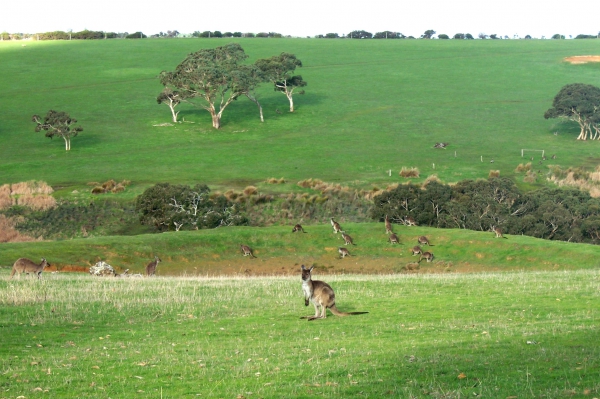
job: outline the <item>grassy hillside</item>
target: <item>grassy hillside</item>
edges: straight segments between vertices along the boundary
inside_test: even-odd
[[[254,275],[295,274],[301,264],[316,265],[320,273],[396,273],[413,271],[421,273],[441,273],[521,270],[526,271],[592,269],[598,269],[598,246],[549,241],[523,236],[510,236],[506,239],[495,239],[493,233],[462,230],[396,226],[395,230],[400,238],[400,246],[389,243],[382,223],[341,223],[354,240],[356,246],[344,246],[339,234],[334,234],[329,225],[306,226],[307,233],[291,233],[291,226],[275,226],[263,228],[233,227],[222,229],[176,232],[128,237],[105,237],[46,242],[4,243],[0,252],[0,266],[10,267],[17,258],[24,257],[37,260],[44,256],[54,267],[50,270],[71,271],[87,271],[90,266],[103,259],[120,271],[128,268],[133,272],[143,272],[145,266],[156,254],[163,260],[158,269],[158,275],[216,275],[229,274]],[[433,246],[422,248],[435,254],[433,263],[422,262],[418,265],[419,256],[412,256],[410,251],[420,235],[426,235]],[[251,245],[257,258],[242,257],[239,244]],[[337,250],[341,246],[347,247],[353,256],[340,259]]]
[[[0,104],[2,108],[0,131],[0,184],[35,179],[71,190],[91,181],[132,180],[132,192],[158,181],[183,182],[205,182],[214,187],[236,187],[282,176],[293,182],[309,177],[363,186],[401,181],[397,174],[402,166],[418,167],[423,177],[435,173],[446,182],[487,176],[490,169],[499,169],[502,176],[512,176],[516,166],[524,161],[520,156],[521,148],[544,149],[547,154],[557,154],[556,164],[596,166],[598,157],[597,142],[575,142],[576,129],[543,119],[543,112],[550,106],[552,98],[564,84],[578,82],[600,85],[600,64],[572,65],[562,62],[563,57],[598,53],[595,41],[576,40],[488,41],[355,40],[259,39],[239,40],[252,60],[285,51],[295,53],[306,65],[298,71],[308,83],[305,95],[296,97],[297,113],[275,113],[275,109],[287,110],[286,98],[265,85],[260,94],[267,121],[261,124],[254,104],[242,98],[225,111],[222,130],[212,130],[208,113],[184,107],[180,116],[189,122],[170,127],[152,126],[171,121],[168,109],[154,101],[161,88],[156,76],[163,70],[173,69],[189,52],[229,42],[225,40],[189,39],[184,40],[125,40],[53,42],[0,43]],[[42,133],[33,133],[32,114],[43,114],[50,109],[65,110],[78,120],[86,131],[73,140],[71,153],[65,153],[62,141],[45,139]],[[440,141],[451,143],[447,150],[432,150],[433,143]],[[390,179],[385,172],[390,169],[394,172]]]
[[[318,268],[313,278],[326,280],[335,289],[338,308],[343,311],[369,311],[364,315],[340,318],[330,315],[325,319],[308,322],[299,317],[314,314],[313,306],[304,307],[299,273],[292,277],[248,278],[179,278],[119,279],[64,274],[52,275],[40,282],[32,279],[9,281],[0,277],[0,302],[2,393],[4,397],[85,398],[186,398],[377,397],[426,398],[595,398],[600,392],[598,330],[599,271],[554,272],[418,276],[323,276]]]

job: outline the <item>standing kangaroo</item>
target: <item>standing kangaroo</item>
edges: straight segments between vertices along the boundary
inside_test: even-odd
[[[507,237],[504,237],[501,229],[497,227],[493,226],[491,226],[491,231],[495,233],[495,238],[503,238],[507,239]]]
[[[389,219],[388,215],[385,215],[384,223],[385,223],[386,234],[393,234],[392,225]]]
[[[38,279],[41,279],[41,275],[45,267],[52,266],[46,261],[45,257],[41,259],[41,263],[39,265],[30,260],[26,258],[19,258],[13,265],[12,271],[10,276],[11,280],[15,273],[19,273],[19,277],[23,273],[29,274],[32,273],[37,275]]]
[[[312,280],[311,275],[314,266],[307,270],[304,265],[301,266],[302,276],[302,285],[305,301],[305,306],[309,306],[309,302],[313,303],[315,310],[315,315],[300,317],[309,321],[321,318],[326,318],[326,310],[329,308],[333,315],[342,316],[365,314],[369,312],[340,312],[335,305],[335,294],[330,285],[322,281]]]
[[[346,234],[345,231],[341,231],[342,237],[346,245],[357,245],[353,243],[353,241],[352,237]]]
[[[341,227],[339,223],[337,222],[332,218],[331,217],[330,221],[334,231],[336,234],[341,231]]]
[[[409,227],[412,226],[417,226],[416,222],[413,217],[410,216],[406,216],[404,220],[405,225]]]
[[[418,244],[422,245],[426,245],[431,246],[431,245],[427,237],[425,236],[421,236],[419,237],[418,238]]]
[[[302,226],[300,224],[296,224],[293,228],[292,232],[294,232],[292,233],[303,231],[301,232],[306,233]]]
[[[399,240],[398,236],[394,233],[390,233],[392,234],[388,237],[388,241],[392,244],[399,244]]]
[[[253,251],[249,246],[245,245],[240,245],[241,251],[244,257],[245,256],[249,256],[252,258],[256,258],[256,256],[254,256]]]
[[[146,274],[147,276],[151,276],[155,275],[157,266],[161,261],[161,260],[158,256],[154,256],[155,260],[149,263],[148,264],[146,267]]]

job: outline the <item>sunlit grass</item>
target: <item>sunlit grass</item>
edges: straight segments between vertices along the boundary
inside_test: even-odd
[[[316,268],[314,279],[323,278],[335,288],[338,308],[347,311],[370,311],[365,315],[341,318],[330,315],[326,319],[309,322],[298,317],[313,313],[312,307],[304,308],[299,275],[292,277],[230,278],[166,277],[135,279],[94,278],[86,275],[53,274],[41,282],[33,279],[8,280],[5,272],[0,282],[0,323],[3,333],[0,366],[3,382],[2,395],[9,397],[34,395],[38,387],[50,397],[136,397],[140,395],[155,397],[243,397],[379,396],[459,398],[468,396],[497,397],[586,397],[600,394],[598,351],[596,343],[600,278],[598,270],[582,271],[452,275],[319,276]]]

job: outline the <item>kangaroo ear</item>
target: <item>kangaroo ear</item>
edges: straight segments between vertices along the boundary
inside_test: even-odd
[[[313,269],[314,267],[315,266],[311,266],[309,270],[310,273]]]
[[[301,269],[304,270],[306,270],[304,265],[301,265]]]

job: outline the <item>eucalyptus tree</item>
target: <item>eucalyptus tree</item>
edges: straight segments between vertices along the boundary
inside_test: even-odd
[[[249,69],[241,64],[247,57],[243,49],[239,44],[232,43],[227,45],[209,49],[202,49],[187,56],[172,72],[162,71],[159,77],[161,82],[167,89],[178,92],[181,100],[194,106],[202,108],[210,113],[213,127],[217,129],[221,128],[221,120],[223,113],[228,106],[241,95],[247,94],[249,86],[255,84],[253,76],[249,73]]]
[[[290,112],[294,112],[293,93],[298,88],[305,87],[307,84],[300,75],[292,75],[297,67],[302,67],[302,62],[293,54],[283,52],[279,55],[264,59],[258,59],[255,63],[263,75],[265,80],[274,84],[274,90],[284,93],[288,99],[290,106]],[[300,90],[298,94],[304,94],[304,90]]]
[[[576,140],[587,140],[588,136],[591,138],[599,138],[600,134],[600,88],[591,85],[579,83],[564,85],[559,92],[554,98],[551,108],[545,112],[544,118],[559,118],[578,123],[581,131]]]
[[[71,138],[77,136],[83,129],[82,127],[75,125],[78,121],[75,119],[70,117],[68,113],[60,111],[49,110],[45,117],[43,119],[37,115],[32,115],[32,122],[36,123],[35,131],[38,132],[45,130],[45,136],[52,139],[54,136],[60,137],[64,140],[66,152],[71,149]]]

